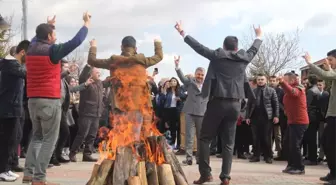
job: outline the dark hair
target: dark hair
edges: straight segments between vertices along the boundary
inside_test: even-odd
[[[62,67],[64,64],[68,64],[70,62],[64,59],[61,59],[61,63]]]
[[[42,24],[40,24],[36,29],[36,35],[37,39],[44,40],[48,40],[48,35],[52,33],[55,28],[55,26],[50,24],[44,23]]]
[[[125,47],[130,47],[135,48],[136,46],[136,41],[134,37],[132,36],[127,36],[123,38],[122,41],[122,46]]]
[[[16,51],[17,46],[14,46],[10,48],[9,54],[14,57],[17,52]]]
[[[277,76],[273,75],[268,78],[272,79],[277,78]]]
[[[318,79],[318,82],[321,82],[325,84],[325,81],[324,80]]]
[[[331,56],[336,58],[336,49],[332,50],[327,53],[327,56]]]
[[[288,76],[292,78],[295,77],[296,79],[296,74],[292,72],[289,72],[287,73],[283,76]]]
[[[303,81],[308,80],[308,77],[305,77],[302,79]]]
[[[69,85],[72,79],[76,80],[76,78],[72,76],[69,76],[69,75],[65,77],[65,81],[66,80]]]
[[[178,93],[180,86],[178,79],[174,77],[172,77],[169,81],[170,83],[173,79],[177,81],[177,85],[175,90],[175,94],[178,95]],[[168,90],[168,91],[172,91],[172,90],[171,86]]]
[[[224,40],[223,45],[226,50],[234,51],[235,50],[238,48],[238,38],[234,36],[227,36]]]
[[[312,85],[316,85],[318,81],[318,77],[315,75],[310,75],[308,78],[309,83]]]
[[[22,51],[23,49],[26,53],[30,44],[30,41],[26,40],[24,40],[20,42],[16,48],[16,53],[18,53]]]
[[[266,77],[264,74],[260,73],[256,75],[258,76],[256,77]]]

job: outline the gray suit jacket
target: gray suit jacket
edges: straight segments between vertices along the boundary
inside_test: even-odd
[[[185,37],[184,41],[199,54],[206,58],[210,60],[208,70],[202,89],[202,93],[203,97],[220,97],[225,98],[244,99],[247,94],[246,90],[249,85],[247,87],[247,80],[245,71],[247,66],[251,61],[259,50],[262,40],[256,39],[251,47],[247,51],[243,50],[240,50],[236,52],[232,51],[228,51],[221,48],[214,50],[208,48],[204,46],[189,35]],[[250,88],[248,93],[252,93]],[[254,95],[247,95],[252,97]]]
[[[187,90],[188,95],[185,103],[183,107],[182,112],[186,113],[187,114],[199,116],[204,116],[204,112],[205,113],[208,100],[208,98],[203,98],[201,91],[198,87],[196,82],[195,78],[189,78],[185,77],[181,70],[182,69],[177,69],[176,71],[179,78],[182,82]]]

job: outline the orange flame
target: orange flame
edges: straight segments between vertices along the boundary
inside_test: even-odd
[[[156,127],[156,119],[153,120],[154,114],[151,106],[150,93],[147,82],[147,77],[145,68],[140,65],[131,65],[126,66],[121,66],[111,71],[112,90],[117,87],[118,91],[115,91],[114,103],[123,114],[114,114],[110,113],[110,121],[112,129],[105,135],[106,129],[100,129],[100,136],[106,139],[99,145],[100,159],[98,162],[102,162],[105,159],[115,160],[117,148],[121,146],[131,146],[134,153],[140,161],[142,156],[137,154],[136,150],[132,144],[139,141],[145,144],[146,157],[150,162],[154,162],[161,164],[165,162],[163,154],[158,148],[152,151],[150,146],[146,139],[150,136],[158,136],[162,135]],[[143,121],[139,123],[139,121],[142,116]]]

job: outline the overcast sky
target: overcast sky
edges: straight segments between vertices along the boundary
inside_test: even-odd
[[[222,45],[223,39],[228,35],[235,35],[240,38],[247,33],[252,24],[260,24],[265,32],[289,32],[302,28],[300,47],[304,50],[310,52],[314,61],[326,56],[326,52],[336,47],[336,10],[335,12],[336,1],[332,0],[204,0],[74,0],[28,0],[28,36],[32,38],[38,24],[46,21],[47,16],[57,15],[57,21],[56,25],[58,42],[66,41],[72,38],[83,24],[82,17],[83,12],[87,10],[92,14],[92,22],[87,39],[80,48],[82,55],[86,57],[90,39],[96,38],[98,45],[98,58],[105,58],[120,53],[120,43],[123,36],[132,35],[138,40],[138,51],[144,53],[147,57],[154,54],[153,38],[160,37],[163,43],[164,55],[163,61],[155,67],[159,68],[158,80],[162,77],[176,76],[173,59],[173,55],[181,55],[181,67],[185,73],[193,73],[196,67],[208,67],[208,61],[197,54],[186,45],[174,29],[175,20],[182,20],[186,31],[201,42],[211,48],[217,48]],[[14,28],[20,30],[22,14],[21,0],[0,0],[0,12],[3,16],[14,15]],[[20,41],[20,35],[15,38],[15,42]],[[109,73],[104,72],[104,77]],[[298,63],[303,62],[298,59]],[[153,71],[152,67],[149,72]]]

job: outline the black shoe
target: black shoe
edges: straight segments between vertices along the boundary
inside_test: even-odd
[[[53,164],[55,166],[61,166],[60,162],[56,159],[57,158],[53,156],[50,161],[50,164]]]
[[[326,176],[320,178],[321,181],[330,182],[328,181],[336,180],[336,178],[331,176],[329,172]]]
[[[98,160],[94,158],[90,155],[84,154],[83,157],[82,161],[85,162],[97,162]]]
[[[272,164],[273,162],[274,161],[270,158],[266,158],[265,161],[267,164]]]
[[[293,167],[287,166],[286,169],[282,170],[282,173],[287,173],[294,168],[291,168]]]
[[[11,170],[14,172],[23,172],[24,170],[24,168],[22,166],[18,165],[16,166],[12,166]]]
[[[237,157],[239,159],[247,159],[247,157],[243,154],[238,154]]]
[[[61,163],[67,163],[71,161],[67,159],[66,159],[62,156],[58,156],[60,157],[57,157],[57,160]]]
[[[73,162],[77,162],[76,153],[72,152],[70,152],[69,157],[70,161]]]
[[[256,157],[252,157],[249,161],[250,162],[260,162],[260,158]]]
[[[218,158],[222,158],[222,154],[216,154],[217,159]]]
[[[305,170],[293,169],[289,170],[287,173],[294,175],[304,175],[305,174]]]
[[[318,163],[322,163],[324,160],[322,158],[318,158],[317,161]]]
[[[304,164],[308,166],[314,166],[318,165],[318,162],[316,161],[312,161],[306,160],[308,161],[304,161]]]
[[[48,164],[48,168],[51,168],[55,166],[52,164]]]
[[[216,155],[216,151],[211,151],[210,154],[210,156],[212,156]]]
[[[21,150],[20,158],[26,158],[26,152],[22,151]]]
[[[283,157],[279,156],[279,157],[274,158],[275,161],[286,161]]]
[[[193,163],[193,161],[191,160],[184,160],[183,159],[182,164],[187,165],[192,165]]]

